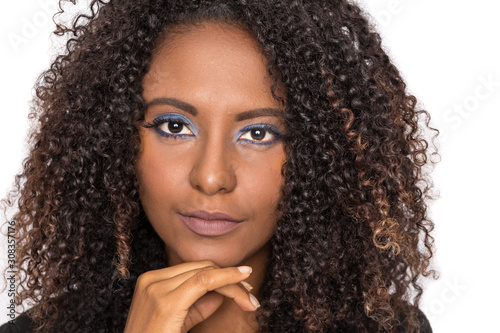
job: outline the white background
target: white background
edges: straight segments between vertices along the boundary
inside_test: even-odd
[[[500,90],[500,50],[499,46],[500,22],[498,2],[493,0],[457,1],[364,0],[360,2],[371,15],[384,40],[384,46],[406,79],[411,93],[415,94],[423,107],[432,114],[432,125],[443,133],[440,145],[441,161],[432,174],[440,198],[430,205],[430,216],[436,223],[435,235],[437,250],[433,266],[440,272],[441,279],[428,281],[421,306],[427,315],[435,332],[500,332],[496,323],[500,307],[497,303],[500,293],[497,283],[500,221],[497,211],[500,204],[499,158]],[[20,171],[28,125],[27,116],[34,82],[39,73],[48,67],[52,55],[50,33],[54,27],[49,18],[55,10],[55,0],[25,0],[4,2],[0,14],[0,64],[1,68],[0,91],[1,97],[0,146],[1,152],[0,197],[4,197],[16,173]],[[7,321],[6,312],[8,298],[5,291],[0,298],[0,323]],[[7,248],[4,239],[0,242],[0,266],[5,265]]]

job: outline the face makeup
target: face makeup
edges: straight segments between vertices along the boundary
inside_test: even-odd
[[[283,181],[281,169],[286,157],[281,137],[284,132],[283,109],[270,93],[272,82],[267,73],[266,63],[257,43],[247,32],[225,24],[206,23],[172,35],[167,35],[152,57],[150,69],[143,80],[143,96],[147,104],[144,120],[139,128],[141,140],[141,150],[136,164],[141,202],[149,221],[164,242],[170,265],[188,261],[211,260],[221,266],[233,266],[263,259],[277,221],[277,206]]]

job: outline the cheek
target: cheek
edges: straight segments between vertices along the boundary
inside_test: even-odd
[[[153,209],[164,203],[168,200],[168,196],[177,188],[180,182],[182,168],[176,167],[179,163],[173,163],[163,151],[154,147],[147,135],[143,140],[141,153],[136,166],[141,201],[144,207]]]
[[[256,204],[254,208],[264,220],[274,220],[276,217],[275,213],[277,208],[277,204],[280,197],[280,191],[284,180],[281,174],[281,168],[285,160],[284,153],[280,153],[261,160],[260,167],[253,166],[253,171],[247,173],[248,188],[247,193],[249,193],[249,199],[254,199]]]
[[[266,183],[263,184],[268,184],[270,192],[274,193],[274,195],[279,195],[280,189],[284,181],[284,179],[281,174],[281,170],[284,163],[285,163],[286,157],[282,147],[280,145],[279,153],[271,156],[267,164],[269,167],[266,171]]]

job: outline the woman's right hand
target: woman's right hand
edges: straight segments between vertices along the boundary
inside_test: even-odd
[[[257,300],[246,290],[251,288],[247,283],[239,284],[250,276],[251,268],[247,266],[221,268],[210,261],[201,261],[199,262],[190,262],[157,270],[149,271],[139,276],[136,285],[126,324],[124,333],[186,333],[193,327],[213,314],[222,303],[225,297],[232,298],[244,311],[253,311],[257,309],[251,298],[258,304]],[[244,290],[241,285],[246,285]]]

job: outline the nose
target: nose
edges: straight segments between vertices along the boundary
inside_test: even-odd
[[[225,193],[233,191],[236,185],[237,180],[234,168],[234,161],[231,156],[231,149],[225,143],[222,138],[212,138],[212,140],[207,140],[204,144],[200,146],[199,154],[195,157],[195,161],[189,175],[190,184],[194,188],[210,196],[220,193]]]

